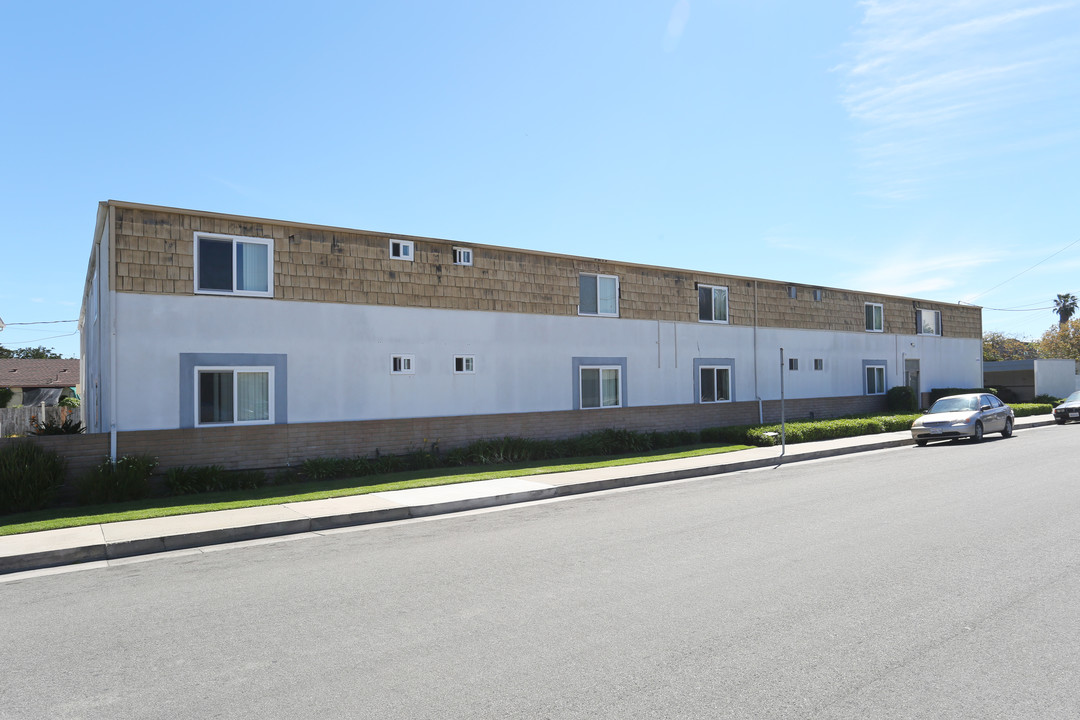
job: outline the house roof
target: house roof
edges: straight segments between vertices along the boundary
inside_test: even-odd
[[[44,388],[71,387],[78,385],[80,374],[80,361],[76,359],[0,359],[0,387]]]

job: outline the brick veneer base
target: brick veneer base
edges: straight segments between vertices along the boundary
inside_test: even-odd
[[[159,459],[159,472],[178,466],[219,464],[228,469],[274,469],[297,467],[310,458],[401,454],[438,444],[440,450],[450,450],[478,439],[511,436],[557,440],[611,427],[638,431],[699,430],[710,427],[758,423],[760,410],[756,401],[721,404],[657,406],[596,410],[526,413],[321,423],[118,432],[117,445],[118,455],[149,454]],[[66,457],[71,480],[100,462],[109,452],[109,434],[33,437],[27,439]],[[884,411],[884,396],[853,396],[785,401],[785,414],[789,420]],[[766,422],[779,422],[780,401],[765,401],[761,409]],[[23,439],[1,439],[0,446]]]

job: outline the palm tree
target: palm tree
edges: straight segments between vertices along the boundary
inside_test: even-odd
[[[1076,296],[1070,293],[1065,294],[1058,294],[1053,305],[1053,310],[1059,317],[1059,324],[1063,326],[1067,324],[1078,308],[1078,300]]]

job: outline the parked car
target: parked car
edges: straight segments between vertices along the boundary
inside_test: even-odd
[[[1054,420],[1058,424],[1064,424],[1069,420],[1076,420],[1080,421],[1080,390],[1069,395],[1064,401],[1053,409]]]
[[[1000,432],[1006,439],[1013,433],[1014,415],[1012,408],[1002,402],[994,395],[973,393],[942,397],[921,417],[915,420],[911,428],[912,436],[918,446],[925,446],[929,441],[968,437],[979,443],[986,433]]]

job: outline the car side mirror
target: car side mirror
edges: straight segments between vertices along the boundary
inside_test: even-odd
[[[992,409],[992,405],[986,404],[988,405],[982,405],[980,408],[981,411],[987,411]]]

